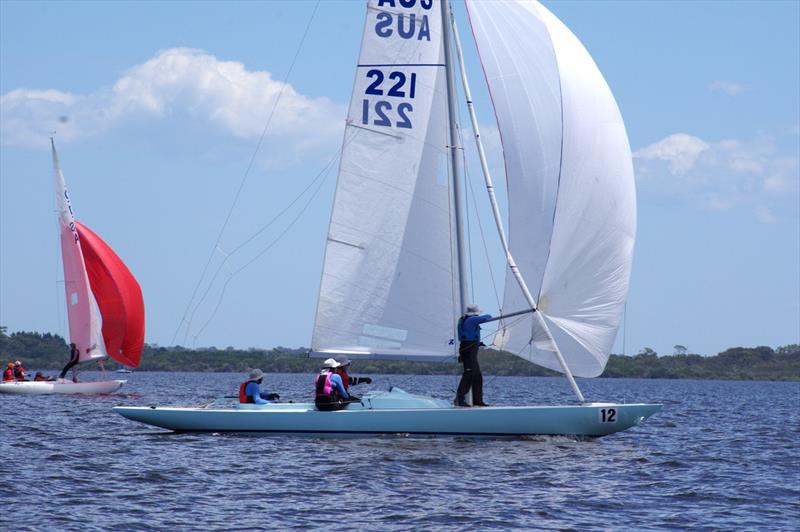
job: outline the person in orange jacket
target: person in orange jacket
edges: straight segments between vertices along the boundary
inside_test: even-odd
[[[2,382],[8,382],[15,381],[14,372],[14,362],[9,362],[6,369],[4,370]]]
[[[364,383],[371,384],[373,380],[369,377],[352,377],[347,374],[350,367],[351,362],[347,356],[342,355],[334,358],[341,365],[336,369],[342,379],[345,389],[349,391],[349,387],[352,385],[356,385]]]

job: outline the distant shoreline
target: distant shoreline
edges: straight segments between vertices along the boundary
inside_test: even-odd
[[[661,356],[648,349],[635,356],[611,355],[605,370],[599,378],[633,378],[786,381],[800,381],[800,345],[794,344],[774,349],[766,346],[730,348],[715,356],[684,354]],[[138,371],[244,372],[257,366],[268,373],[313,373],[318,371],[321,360],[307,357],[307,349],[278,347],[269,350],[255,349],[241,350],[233,349],[166,347],[146,345]],[[67,344],[62,337],[48,333],[16,332],[8,335],[0,327],[0,362],[22,360],[26,367],[41,370],[59,371],[68,359]],[[454,360],[447,362],[421,362],[366,360],[357,360],[358,374],[434,375],[457,375],[461,373],[461,365]],[[495,376],[561,376],[559,374],[507,353],[484,349],[480,357],[483,374]],[[110,359],[105,366],[110,371],[123,367]]]

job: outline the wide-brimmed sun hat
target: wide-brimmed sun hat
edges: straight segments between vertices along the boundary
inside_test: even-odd
[[[250,371],[249,375],[249,379],[252,380],[258,380],[264,377],[265,374],[264,374],[262,370],[258,369],[254,369]]]
[[[22,365],[21,364],[21,363],[18,359],[14,364],[18,366]]]
[[[338,362],[341,366],[346,366],[350,365],[351,361],[348,357],[344,355],[339,355],[341,356],[334,357],[334,360]]]
[[[330,359],[326,359],[323,363],[322,366],[326,368],[335,368],[340,366],[342,365],[333,358],[328,358]]]
[[[466,313],[469,314],[478,314],[480,313],[480,309],[478,305],[476,304],[468,304],[466,308]]]

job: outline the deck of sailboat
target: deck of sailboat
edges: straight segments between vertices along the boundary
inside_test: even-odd
[[[513,437],[543,435],[558,435],[598,437],[625,430],[640,423],[662,408],[659,404],[639,404],[590,403],[570,406],[504,406],[473,408],[454,407],[445,401],[411,394],[395,389],[389,392],[370,392],[363,397],[361,402],[348,405],[346,409],[330,412],[318,411],[313,403],[276,403],[264,405],[241,405],[237,408],[141,407],[115,407],[114,411],[132,420],[178,432],[231,432],[273,435],[289,434],[328,437],[361,437],[385,435],[495,437]]]

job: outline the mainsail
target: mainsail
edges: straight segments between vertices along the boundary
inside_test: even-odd
[[[51,138],[51,143],[56,195],[56,203],[60,236],[70,342],[75,343],[80,353],[80,361],[105,357],[106,353],[100,333],[100,316],[90,297],[90,288],[80,240],[68,193],[53,140]]]
[[[451,190],[448,179],[448,125],[441,9],[438,1],[422,0],[417,2],[369,0],[353,95],[349,110],[333,209],[329,229],[311,350],[320,353],[338,353],[375,358],[420,359],[443,359],[454,355],[454,325],[460,305],[452,235]]]
[[[627,295],[635,231],[635,194],[630,148],[620,112],[604,78],[583,45],[553,14],[535,1],[482,1],[467,0],[468,12],[494,106],[504,150],[509,201],[509,238],[511,251],[547,325],[570,370],[577,376],[592,377],[603,372],[617,331]],[[506,332],[506,350],[547,368],[563,371],[536,317],[518,318]],[[503,309],[511,311],[529,306],[515,280],[507,275]]]
[[[110,356],[119,363],[132,367],[137,367],[141,358],[144,340],[144,305],[140,287],[129,270],[109,246],[97,235],[75,219],[54,143],[51,139],[56,191],[59,227],[60,232],[70,337],[70,341],[79,349],[81,361]],[[94,300],[88,295],[91,290]]]

